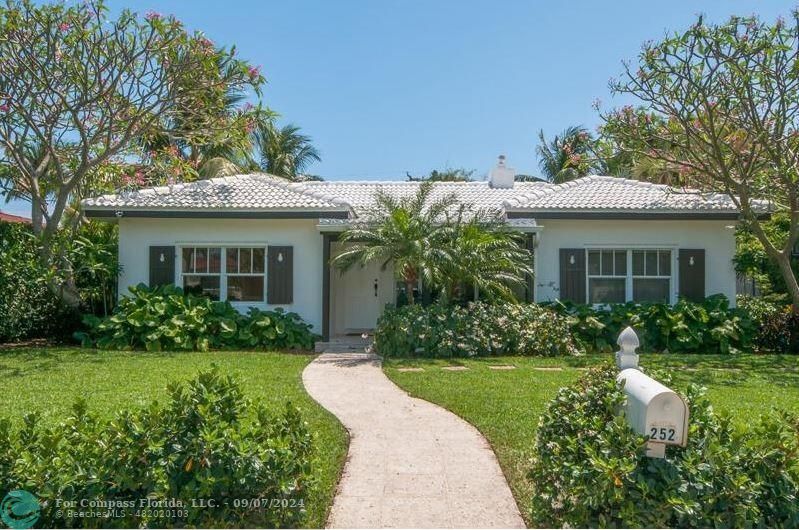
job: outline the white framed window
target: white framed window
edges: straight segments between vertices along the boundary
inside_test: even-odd
[[[673,272],[674,252],[670,249],[645,249],[589,248],[586,252],[586,295],[588,304],[604,304],[629,302],[644,303],[671,303],[674,279]]]
[[[188,293],[207,296],[213,300],[221,300],[221,294],[222,262],[221,255],[222,249],[218,247],[184,247],[181,254],[182,258],[181,262],[182,284],[184,291]]]
[[[236,247],[225,249],[226,257],[226,288],[227,300],[234,302],[263,302],[265,298],[265,247]]]
[[[639,302],[670,303],[671,283],[672,255],[671,250],[662,250],[632,250],[632,301]]]
[[[207,296],[213,300],[227,300],[231,302],[265,302],[266,246],[227,247],[217,246],[182,246],[181,251],[181,284],[187,293]]]
[[[614,249],[596,249],[587,251],[587,259],[588,303],[593,304],[623,303],[626,299],[627,255],[627,251]]]

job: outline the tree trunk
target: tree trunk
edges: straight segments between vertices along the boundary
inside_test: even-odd
[[[410,280],[406,279],[405,283],[406,289],[406,296],[409,305],[414,305],[415,302],[414,297],[413,290],[417,282]]]
[[[782,252],[776,256],[776,260],[785,281],[792,304],[792,309],[794,313],[799,314],[799,284],[791,266],[791,262],[790,253]]]

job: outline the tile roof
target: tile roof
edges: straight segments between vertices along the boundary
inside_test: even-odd
[[[284,179],[264,174],[249,174],[217,178],[176,185],[142,189],[137,191],[102,196],[84,200],[81,204],[88,209],[132,209],[155,210],[326,210],[346,210],[348,206],[340,201],[336,203],[330,200],[325,200],[290,188],[291,183]]]
[[[702,193],[695,190],[675,188],[660,184],[614,177],[593,175],[529,193],[521,193],[505,202],[504,207],[508,210],[533,212],[556,211],[575,211],[598,212],[617,211],[644,212],[685,213],[691,212],[714,213],[734,213],[738,210],[728,195],[717,193]],[[767,210],[767,203],[762,203],[763,210]]]
[[[351,211],[356,216],[363,216],[374,202],[375,192],[379,189],[397,198],[412,196],[423,183],[398,181],[317,181],[291,182],[268,174],[246,174],[102,196],[82,201],[87,210],[153,210],[304,211]],[[470,204],[475,210],[489,210],[529,212],[575,211],[590,212],[639,212],[731,214],[737,211],[731,199],[724,194],[702,193],[640,181],[606,176],[589,176],[559,185],[542,182],[516,182],[513,188],[492,188],[488,182],[436,182],[430,197],[434,200],[454,193],[460,202]],[[763,203],[763,210],[768,212],[768,205]]]
[[[419,182],[394,181],[310,181],[291,184],[292,189],[329,201],[339,200],[344,201],[358,214],[363,214],[374,204],[375,191],[379,189],[388,194],[399,199],[414,195],[423,183]],[[456,196],[459,202],[471,205],[476,210],[486,209],[502,211],[505,202],[521,194],[529,194],[552,187],[554,185],[543,182],[516,182],[513,188],[492,188],[489,182],[435,182],[430,198],[433,202],[452,194]]]

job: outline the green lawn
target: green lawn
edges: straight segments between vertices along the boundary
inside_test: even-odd
[[[559,388],[576,380],[585,368],[612,359],[611,355],[569,358],[536,358],[510,357],[463,360],[385,360],[384,371],[393,381],[413,395],[443,406],[475,425],[488,439],[495,451],[523,513],[527,517],[525,506],[531,494],[531,485],[525,477],[529,464],[530,454],[540,414]],[[692,381],[708,387],[708,396],[718,411],[736,416],[742,426],[756,414],[777,407],[799,411],[799,356],[765,356],[669,355],[641,354],[642,367],[668,368],[675,378],[673,386],[679,389]],[[445,371],[440,368],[449,365],[464,365],[470,369],[465,371]],[[514,365],[516,369],[503,371],[488,369],[489,365]],[[423,372],[402,372],[397,370],[404,367],[422,367]]]
[[[251,352],[176,353],[112,352],[67,348],[27,348],[0,351],[0,395],[5,406],[2,414],[19,419],[24,413],[39,411],[45,421],[54,423],[63,418],[76,398],[83,396],[92,410],[108,417],[122,408],[136,407],[166,398],[165,386],[169,381],[187,381],[216,362],[222,372],[235,375],[242,384],[247,396],[282,411],[285,401],[290,401],[299,407],[315,436],[314,474],[319,480],[306,502],[308,516],[305,527],[323,527],[346,454],[348,442],[345,430],[332,415],[323,409],[306,394],[301,381],[301,372],[313,357],[309,355]]]

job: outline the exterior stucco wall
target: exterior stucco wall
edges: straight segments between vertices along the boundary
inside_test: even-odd
[[[676,251],[681,248],[692,249],[705,249],[705,286],[707,295],[722,293],[735,303],[736,278],[733,261],[735,250],[734,221],[697,220],[693,221],[635,220],[567,220],[541,219],[537,223],[544,228],[539,234],[536,255],[535,301],[546,301],[558,298],[560,277],[559,258],[559,248],[616,248],[621,249],[654,248],[673,250],[673,274],[672,289],[675,301],[679,283]]]
[[[228,246],[249,246],[290,245],[294,247],[294,282],[293,303],[281,306],[287,310],[296,312],[307,322],[313,325],[315,333],[322,333],[322,237],[316,227],[317,220],[243,219],[165,219],[123,218],[119,221],[119,257],[122,270],[119,279],[119,293],[124,296],[128,287],[141,283],[147,283],[149,278],[149,246],[158,245],[189,246],[193,244]],[[244,313],[251,305],[265,310],[276,307],[264,303],[243,302],[232,304]],[[176,273],[181,261],[178,256],[176,260]]]

